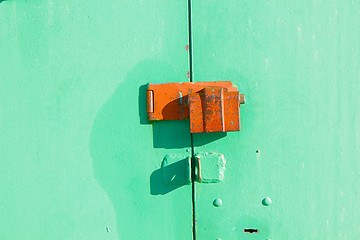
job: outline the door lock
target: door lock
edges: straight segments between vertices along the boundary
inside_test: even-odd
[[[217,132],[240,131],[241,127],[240,120],[240,104],[245,103],[245,99],[244,94],[239,94],[237,87],[229,81],[214,81],[212,82],[194,82],[176,83],[154,84],[149,84],[147,91],[147,109],[149,121],[166,120],[175,120],[190,119],[190,133],[213,132]]]

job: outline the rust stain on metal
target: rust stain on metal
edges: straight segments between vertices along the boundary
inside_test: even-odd
[[[224,132],[225,130],[224,119],[224,95],[223,88],[215,87],[208,87],[204,89],[204,112],[203,110],[204,118],[204,132]],[[200,111],[199,114],[201,113]]]
[[[213,82],[196,82],[156,84],[149,84],[147,95],[147,100],[148,118],[150,121],[157,120],[175,120],[190,119],[190,129],[191,133],[209,132],[215,132],[240,131],[240,104],[245,102],[244,94],[239,94],[237,87],[233,85],[230,81],[215,81]]]
[[[185,47],[186,52],[187,51],[189,50],[189,46],[187,44]]]

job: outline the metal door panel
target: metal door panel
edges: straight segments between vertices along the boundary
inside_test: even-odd
[[[174,191],[163,184],[157,173],[166,154],[189,154],[190,140],[189,128],[187,122],[170,122],[151,125],[146,122],[146,99],[145,84],[149,82],[187,81],[188,54],[184,47],[187,43],[187,5],[181,2],[157,1],[118,1],[114,2],[92,1],[10,1],[0,1],[0,140],[1,144],[0,151],[0,239],[192,239],[191,185],[181,186]]]
[[[192,9],[193,63],[194,81],[209,81],[220,80],[233,81],[245,95],[247,102],[241,108],[241,132],[194,134],[195,152],[214,152],[225,154],[226,168],[223,181],[215,184],[196,183],[196,225],[197,239],[356,239],[360,237],[357,200],[360,196],[358,190],[360,179],[357,170],[359,166],[359,102],[360,79],[359,44],[360,2],[342,1],[325,2],[321,1],[209,1],[193,1]],[[266,207],[261,203],[265,197],[271,197],[272,204]],[[222,207],[213,207],[213,201],[217,198],[222,199]],[[246,233],[243,229],[258,229],[259,233]]]

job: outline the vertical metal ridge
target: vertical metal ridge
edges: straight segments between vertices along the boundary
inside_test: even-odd
[[[193,234],[193,240],[196,240],[196,217],[195,219],[196,214],[195,195],[195,157],[194,148],[193,135],[191,132],[191,171],[192,191],[192,211],[193,213],[192,218],[193,228],[192,226]],[[191,0],[188,0],[188,36],[189,56],[189,78],[190,82],[193,82],[193,61],[192,57],[193,53],[192,48],[193,50],[192,41],[192,10],[191,6],[192,4]]]
[[[193,240],[196,240],[196,200],[195,184],[196,176],[195,170],[196,164],[195,154],[194,150],[193,137],[193,133],[191,133],[191,173],[192,191],[192,208],[193,216],[192,214],[193,230]]]
[[[188,48],[189,54],[189,76],[190,82],[193,82],[193,71],[192,54],[193,56],[192,49],[193,49],[192,44],[192,10],[191,6],[192,4],[191,0],[188,0],[188,42],[189,50]]]

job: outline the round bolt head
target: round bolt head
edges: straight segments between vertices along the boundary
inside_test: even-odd
[[[213,201],[213,205],[216,207],[221,207],[222,205],[222,199],[218,198],[217,198]]]
[[[265,206],[269,206],[270,205],[272,201],[269,197],[265,197],[262,201],[262,204]]]

